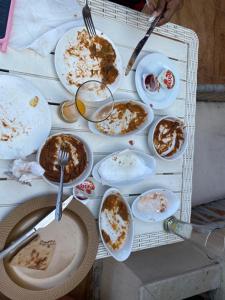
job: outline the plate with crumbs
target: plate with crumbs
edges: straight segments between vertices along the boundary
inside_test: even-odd
[[[97,123],[89,122],[88,125],[90,130],[94,133],[102,136],[113,137],[122,137],[140,133],[145,129],[153,122],[154,118],[154,113],[150,106],[146,105],[139,101],[137,101],[130,99],[125,100],[116,100],[114,103],[114,107],[112,112],[110,116],[105,120],[101,122]],[[107,105],[102,106],[99,110],[95,113],[100,115],[103,114],[105,109],[107,109]]]
[[[73,200],[64,212],[60,222],[54,221],[46,227],[42,229],[36,237],[10,256],[0,261],[0,291],[6,295],[9,299],[24,300],[43,300],[47,299],[51,300],[58,299],[71,291],[80,283],[90,270],[95,260],[97,252],[99,238],[95,219],[87,207],[78,201]],[[49,194],[30,199],[13,210],[0,224],[0,249],[4,249],[8,245],[26,232],[51,211],[55,208],[56,194]],[[49,261],[44,261],[46,256]],[[47,255],[51,252],[51,258]],[[41,248],[45,248],[45,251]]]
[[[175,214],[180,207],[180,200],[175,193],[167,189],[154,189],[147,191],[139,196],[135,199],[132,205],[132,212],[135,217],[140,220],[146,222],[159,222],[164,220]]]
[[[89,80],[95,80],[103,82],[108,86],[113,94],[119,87],[122,77],[123,72],[122,65],[122,61],[118,49],[110,38],[100,31],[96,29],[97,35],[91,39],[85,27],[76,27],[65,33],[56,46],[55,55],[55,68],[61,82],[70,93],[75,95],[80,85]]]
[[[132,248],[134,235],[133,220],[131,210],[129,205],[122,195],[119,190],[114,188],[109,188],[105,193],[102,200],[99,212],[99,229],[101,238],[104,245],[109,253],[118,261],[125,261],[129,256],[131,252]]]
[[[39,90],[31,83],[29,81],[19,77],[8,75],[0,75],[0,159],[15,159],[27,156],[36,151],[48,136],[51,129],[51,113],[47,101]]]

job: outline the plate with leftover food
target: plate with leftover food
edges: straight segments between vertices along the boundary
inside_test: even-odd
[[[98,123],[88,122],[89,128],[92,132],[103,136],[116,137],[120,137],[127,136],[139,133],[142,131],[152,123],[154,119],[154,114],[152,108],[140,102],[132,100],[115,100],[113,110],[110,116],[105,120]],[[96,113],[101,115],[107,107],[107,105],[102,106]]]
[[[58,299],[72,290],[80,283],[87,274],[95,261],[98,247],[98,233],[95,219],[86,206],[75,200],[73,200],[63,213],[61,222],[54,221],[48,226],[41,230],[37,236],[26,244],[19,248],[17,252],[0,261],[0,289],[9,299],[25,300]],[[16,208],[0,223],[1,236],[0,237],[0,250],[6,247],[26,232],[34,225],[55,208],[55,204],[56,194],[41,196],[27,201]]]
[[[155,174],[156,168],[156,163],[155,158],[141,151],[126,149],[125,150],[113,153],[104,158],[95,165],[92,172],[93,177],[99,182],[104,185],[113,186],[117,187],[137,183],[141,181],[146,180]]]
[[[38,89],[32,85],[29,81],[19,77],[8,75],[0,75],[0,159],[15,159],[27,156],[36,151],[43,142],[49,135],[51,128],[51,113],[47,101]]]
[[[170,116],[166,116],[159,119],[152,125],[149,131],[148,140],[149,145],[152,153],[156,154],[160,158],[168,161],[172,161],[178,159],[182,157],[187,147],[187,130],[185,125],[183,121],[179,118]]]
[[[180,200],[175,193],[169,190],[165,189],[153,189],[148,191],[147,191],[139,196],[135,199],[132,205],[132,211],[134,216],[138,219],[145,222],[158,222],[162,221],[175,214],[180,207]]]
[[[122,67],[122,61],[119,52],[114,44],[105,34],[98,30],[96,30],[97,35],[92,38],[91,39],[85,27],[77,27],[65,33],[56,46],[55,55],[55,67],[60,80],[66,89],[72,94],[76,94],[78,88],[86,81],[93,80],[101,81],[109,87],[112,93],[119,87],[123,72]]]
[[[135,80],[137,91],[139,95],[143,102],[149,105],[154,109],[164,109],[170,106],[175,101],[177,96],[179,92],[180,82],[180,78],[179,73],[176,67],[173,62],[169,58],[162,54],[158,53],[153,53],[144,57],[139,63],[136,70],[135,76]]]
[[[57,134],[50,136],[40,148],[37,154],[37,160],[44,169],[45,171],[43,178],[49,183],[55,186],[59,185],[60,177],[60,167],[58,163],[58,155],[60,148],[65,149],[69,154],[69,159],[67,164],[64,170],[64,187],[67,188],[72,187],[81,183],[90,175],[92,169],[93,163],[93,154],[90,148],[86,142],[81,138],[70,133],[57,133]]]
[[[123,261],[127,259],[131,253],[134,235],[133,221],[130,207],[126,200],[124,199],[119,190],[113,188],[109,188],[105,193],[102,200],[99,212],[99,227],[100,235],[104,245],[111,255],[118,261]]]

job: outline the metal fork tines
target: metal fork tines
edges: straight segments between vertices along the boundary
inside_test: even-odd
[[[90,37],[92,38],[93,37],[96,35],[96,32],[94,24],[92,19],[90,7],[88,5],[88,1],[86,0],[86,3],[82,10],[83,17],[85,25]]]
[[[58,221],[60,221],[62,217],[62,200],[63,192],[64,174],[64,169],[68,162],[69,157],[69,153],[63,149],[60,149],[59,152],[58,157],[58,161],[60,168],[60,180],[58,192],[56,204],[55,219]]]

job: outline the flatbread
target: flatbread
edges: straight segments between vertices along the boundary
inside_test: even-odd
[[[30,242],[18,252],[17,253],[12,259],[10,263],[11,265],[16,266],[28,268],[38,270],[46,270],[48,267],[51,261],[55,251],[56,246],[56,242],[55,240],[45,241],[41,240],[40,236],[38,236]]]

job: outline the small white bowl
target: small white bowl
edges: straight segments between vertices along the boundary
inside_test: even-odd
[[[154,120],[154,113],[151,107],[139,101],[132,100],[128,99],[130,100],[117,100],[114,102],[115,104],[120,103],[127,103],[129,102],[134,103],[138,105],[144,109],[147,114],[147,117],[145,121],[136,129],[126,134],[119,134],[111,135],[105,134],[100,131],[96,128],[96,124],[92,122],[88,122],[89,129],[94,133],[102,136],[107,137],[113,138],[133,136],[133,135],[141,132],[149,126]],[[102,106],[96,113],[96,114],[102,110],[106,105],[104,106]]]
[[[156,149],[154,145],[154,133],[157,126],[162,120],[167,119],[168,119],[181,122],[182,124],[183,122],[183,121],[177,117],[171,116],[167,115],[169,116],[162,117],[158,119],[154,122],[150,128],[148,136],[148,144],[151,152],[154,156],[154,154],[159,158],[165,161],[173,161],[178,159],[182,157],[183,156],[185,151],[186,151],[188,139],[187,138],[187,131],[185,127],[184,129],[184,142],[180,150],[177,152],[171,157],[164,157],[159,154]]]
[[[107,250],[112,256],[112,257],[118,261],[125,261],[130,255],[132,248],[134,236],[134,227],[132,214],[131,209],[129,205],[125,199],[123,197],[119,190],[114,188],[110,188],[104,193],[100,207],[99,214],[98,223],[99,221],[99,230],[101,239],[104,245]],[[127,238],[124,245],[123,245],[121,249],[117,250],[112,249],[106,244],[102,235],[101,228],[102,228],[101,223],[101,213],[104,202],[107,197],[112,194],[115,194],[118,193],[121,195],[121,199],[126,206],[127,209],[129,214],[130,220],[129,228]]]
[[[74,137],[76,139],[82,142],[86,151],[87,157],[87,165],[84,171],[80,175],[80,176],[73,180],[67,183],[64,183],[64,188],[71,188],[76,185],[78,185],[88,178],[92,170],[93,164],[93,153],[90,148],[88,144],[81,138],[69,132],[62,132],[60,133],[59,133],[49,136],[48,139],[42,144],[37,153],[37,161],[39,164],[40,160],[40,156],[42,149],[44,146],[46,142],[48,140],[54,136],[61,135],[70,135]],[[49,180],[44,174],[42,177],[46,182],[55,187],[58,187],[59,184],[60,183]]]
[[[142,221],[151,223],[154,222],[159,222],[163,221],[171,216],[175,214],[180,207],[180,200],[175,193],[167,189],[153,189],[147,191],[139,196],[135,199],[132,205],[132,212],[134,216],[138,219]],[[163,193],[167,199],[168,203],[166,204],[168,205],[165,211],[160,213],[158,212],[153,212],[149,214],[148,215],[144,213],[142,214],[137,208],[137,204],[141,197],[151,193],[156,193],[154,192]]]

